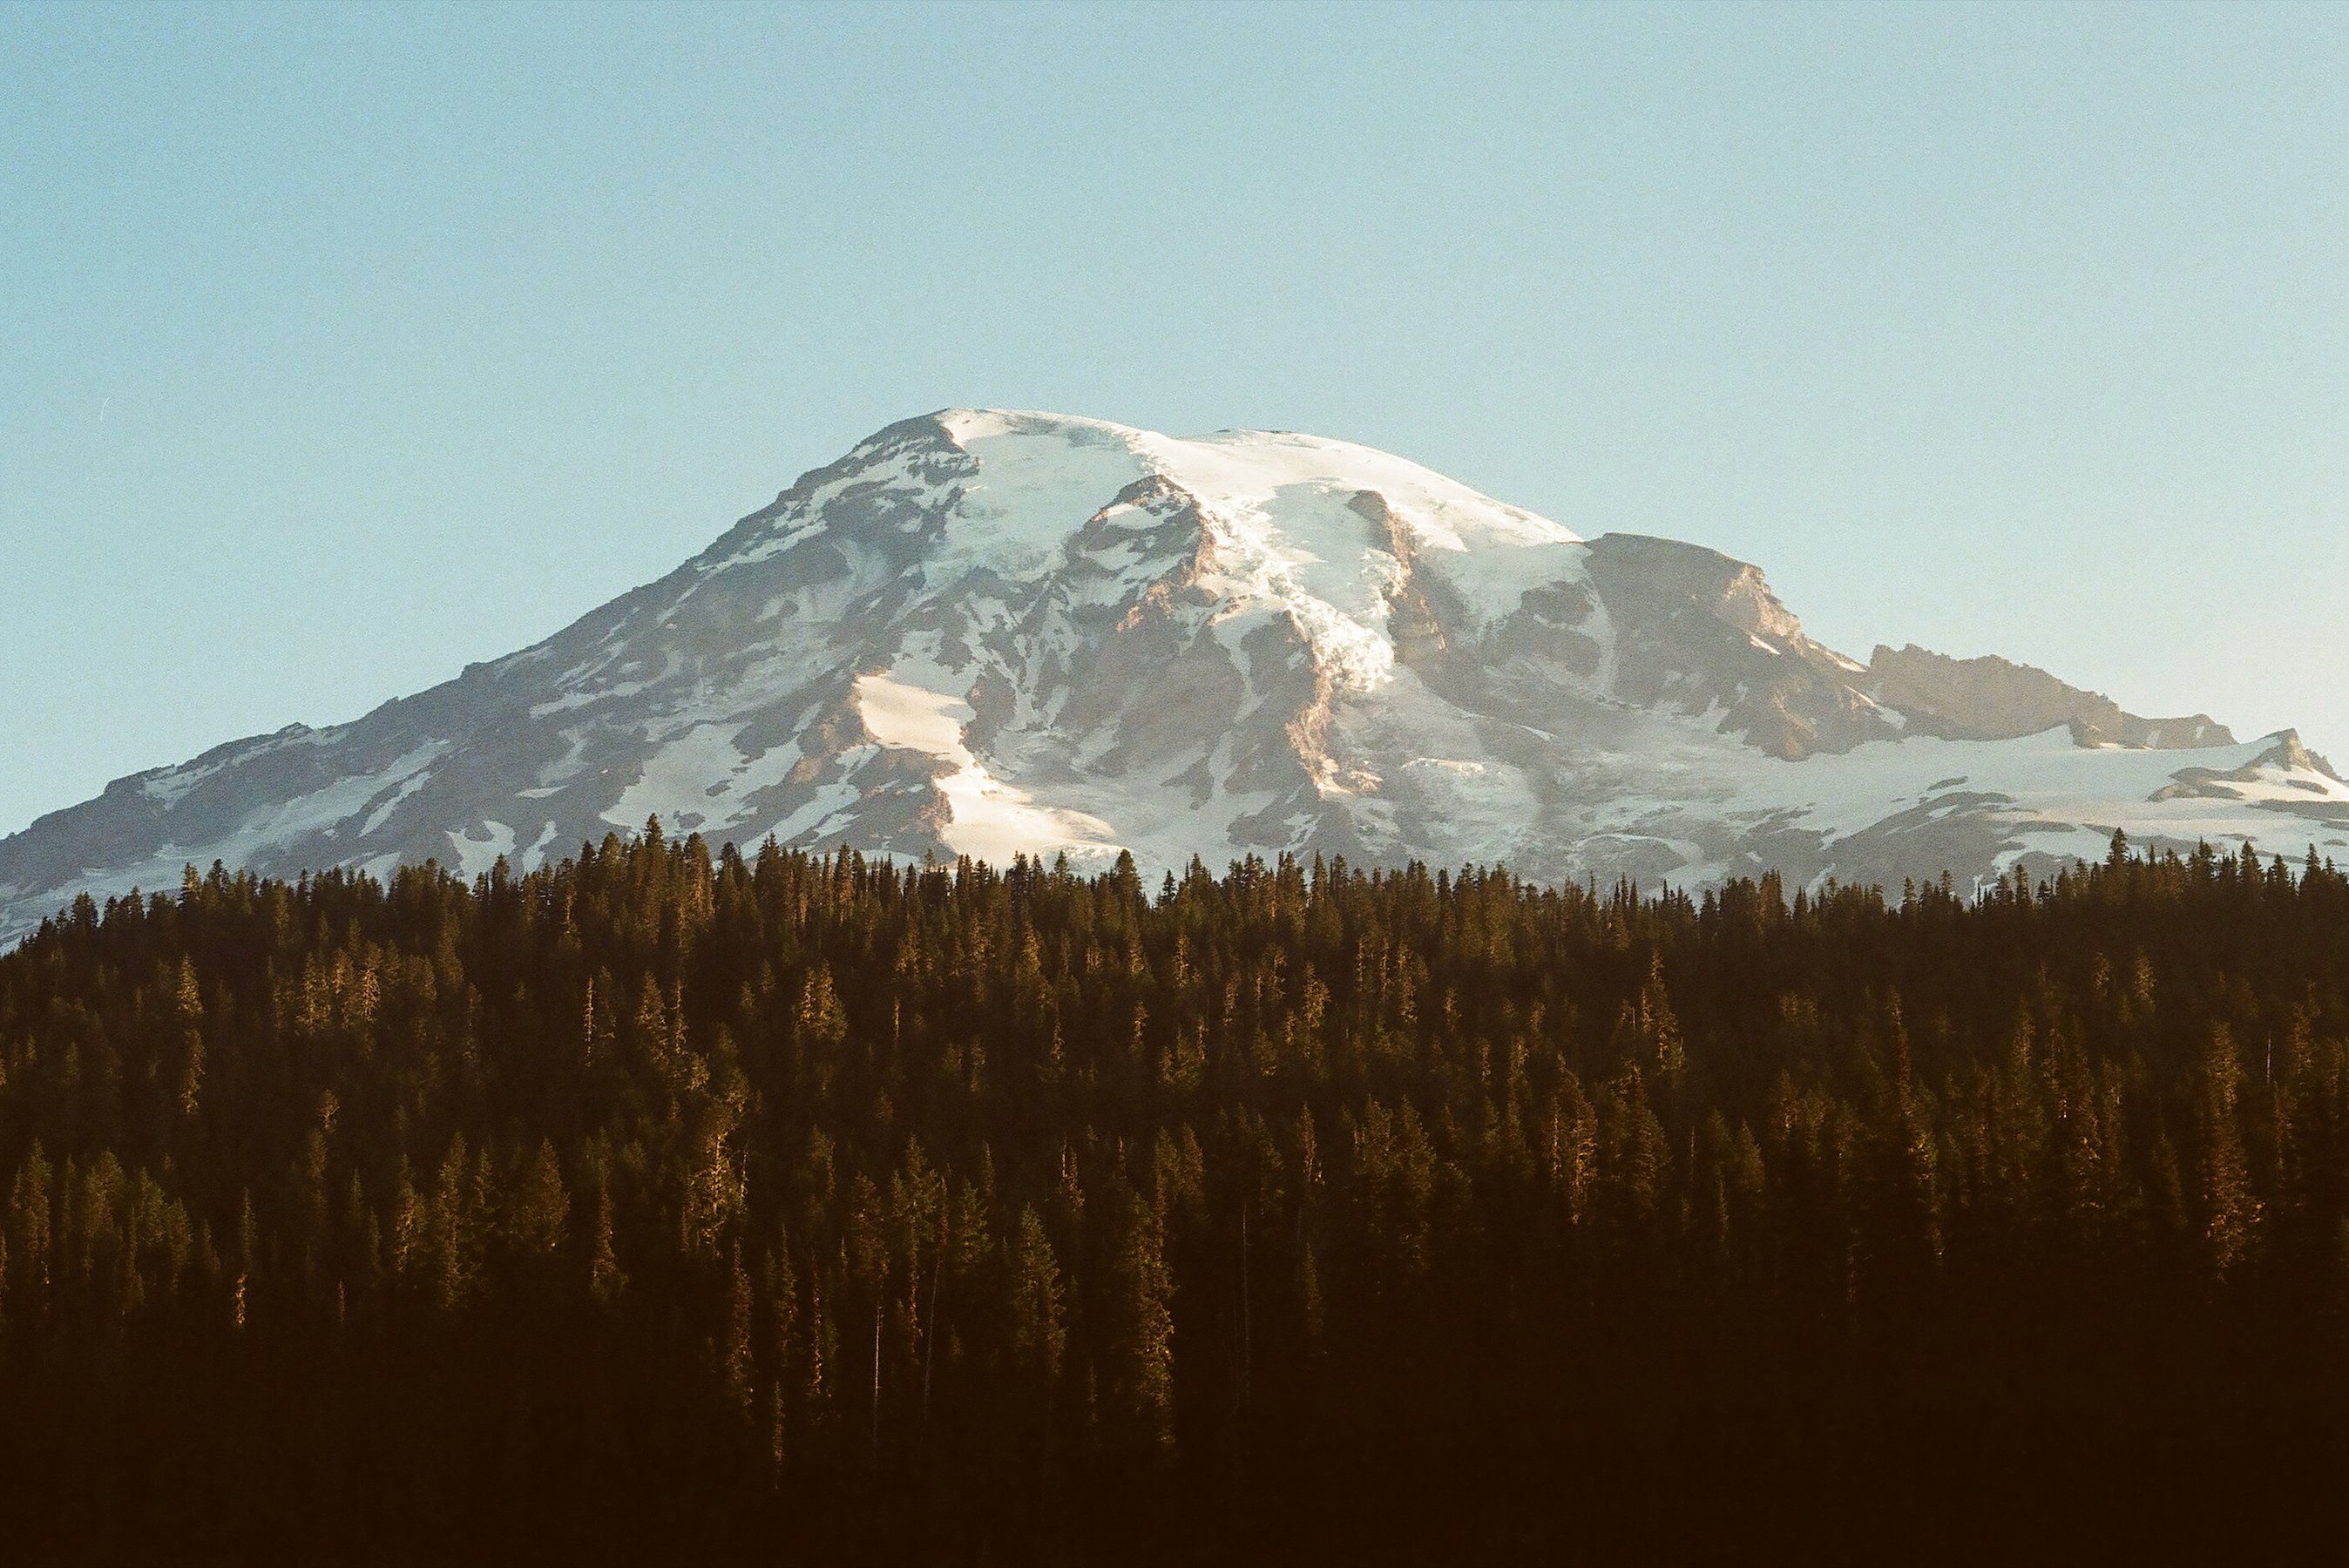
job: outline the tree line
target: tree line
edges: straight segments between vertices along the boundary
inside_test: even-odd
[[[1163,879],[1034,863],[927,865],[676,841],[655,821],[530,874],[187,875],[178,892],[73,904],[0,964],[0,1518],[18,1555],[990,1562],[1682,1555],[1774,1542],[1853,1559],[2216,1543],[2250,1555],[2333,1522],[2349,1368],[2349,877],[2232,851],[2109,859],[1961,899],[1949,888],[1785,890],[1775,876],[1704,892],[1527,884],[1500,869],[1378,871],[1281,858]]]

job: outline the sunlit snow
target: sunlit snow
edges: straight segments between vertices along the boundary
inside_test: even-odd
[[[961,697],[925,688],[895,675],[868,674],[856,682],[857,701],[868,730],[882,745],[923,752],[954,767],[955,771],[937,780],[952,815],[943,838],[954,851],[1000,864],[1023,852],[1034,856],[1067,851],[1074,861],[1114,857],[1119,846],[1110,841],[1110,825],[1082,812],[1039,805],[1024,791],[994,778],[964,744],[963,729],[974,715]]]

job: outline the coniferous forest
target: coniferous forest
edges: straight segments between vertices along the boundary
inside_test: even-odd
[[[1845,1559],[2329,1556],[2349,1438],[2349,877],[2237,853],[2111,859],[1964,900],[1944,887],[1785,894],[1774,878],[1702,895],[1530,886],[1506,874],[1256,862],[1151,883],[1029,864],[924,868],[665,839],[657,824],[532,874],[188,878],[175,893],[74,906],[0,962],[0,1527],[11,1559],[1109,1562]]]

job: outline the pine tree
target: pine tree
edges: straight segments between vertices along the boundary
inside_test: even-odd
[[[17,1274],[25,1311],[37,1312],[47,1305],[52,1280],[51,1193],[52,1169],[38,1140],[33,1141],[17,1169],[11,1190],[8,1231],[14,1239]]]
[[[1044,1387],[1049,1403],[1050,1391],[1058,1379],[1066,1340],[1060,1267],[1041,1217],[1031,1205],[1023,1205],[1019,1217],[1012,1268],[1011,1344],[1019,1361]]]
[[[596,1206],[588,1259],[588,1291],[595,1301],[606,1306],[615,1301],[627,1285],[627,1277],[619,1264],[615,1242],[613,1207],[607,1177],[599,1167],[596,1173]]]
[[[526,1254],[553,1254],[564,1242],[570,1199],[551,1140],[542,1138],[512,1188],[511,1212],[507,1230],[514,1244]]]
[[[727,1396],[747,1419],[753,1409],[755,1365],[753,1345],[754,1300],[750,1279],[744,1268],[739,1242],[733,1248],[729,1275],[728,1315],[724,1343],[723,1377]]]
[[[2193,1109],[2199,1155],[2196,1188],[2205,1267],[2211,1281],[2223,1281],[2234,1275],[2249,1250],[2261,1208],[2251,1191],[2237,1108],[2241,1072],[2233,1036],[2223,1023],[2213,1026],[2195,1079]]]
[[[1172,1279],[1166,1265],[1163,1222],[1152,1205],[1137,1194],[1121,1192],[1114,1201],[1115,1229],[1109,1271],[1106,1342],[1109,1374],[1106,1389],[1112,1440],[1135,1449],[1161,1454],[1170,1452],[1173,1439]]]
[[[770,1463],[779,1484],[789,1455],[788,1405],[799,1311],[797,1275],[792,1262],[789,1233],[780,1233],[776,1248],[767,1254],[764,1280],[770,1312],[771,1364],[774,1372],[770,1392]]]

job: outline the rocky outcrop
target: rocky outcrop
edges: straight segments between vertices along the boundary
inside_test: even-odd
[[[1804,634],[1799,619],[1778,600],[1757,568],[1702,546],[1641,535],[1608,534],[1589,544],[1588,573],[1617,634],[1615,694],[1643,707],[1665,706],[1692,717],[1720,711],[1720,727],[1775,757],[1795,761],[1822,752],[1840,753],[1870,740],[1897,738],[1899,729],[1855,683],[1860,667]]]
[[[2071,727],[2076,743],[2186,750],[2236,743],[2228,727],[2205,715],[2150,719],[2127,713],[2107,696],[2070,686],[2044,671],[1993,655],[1958,659],[1911,645],[1897,650],[1880,645],[1874,650],[1865,685],[1878,702],[1903,714],[1915,732],[1961,739],[2002,739],[2039,733],[2061,725]]]

